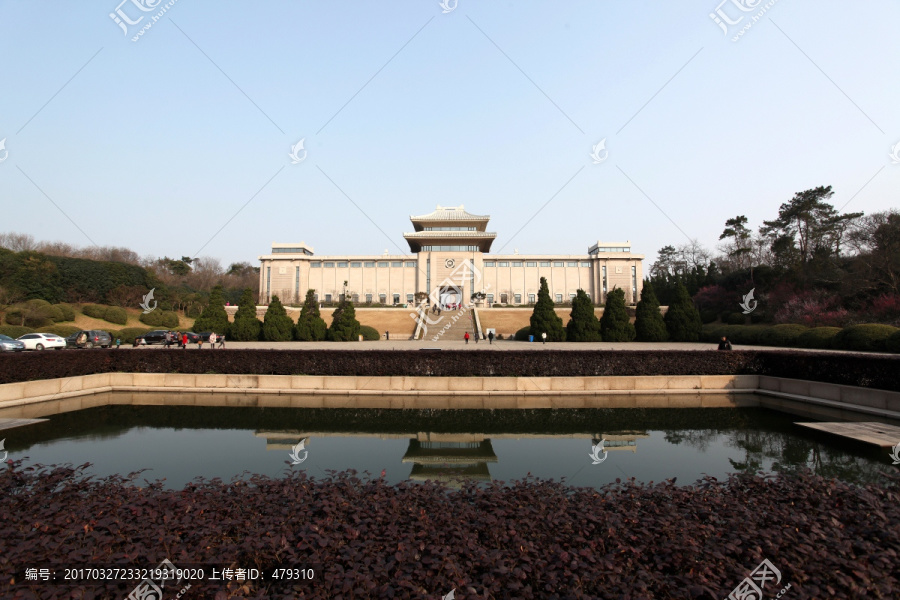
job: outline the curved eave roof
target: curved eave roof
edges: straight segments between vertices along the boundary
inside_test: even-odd
[[[478,246],[481,252],[489,252],[492,243],[498,234],[491,232],[466,231],[421,231],[423,232],[404,233],[404,237],[409,244],[412,252],[419,252],[422,246],[441,245],[465,245]]]
[[[411,222],[424,221],[434,222],[437,221],[465,221],[486,222],[490,220],[490,215],[474,215],[460,208],[442,209],[436,210],[429,214],[416,216],[410,215]]]

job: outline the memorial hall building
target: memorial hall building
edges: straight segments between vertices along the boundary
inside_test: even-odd
[[[597,305],[605,303],[607,292],[617,287],[625,290],[627,304],[637,303],[643,278],[642,255],[633,253],[630,242],[596,242],[583,254],[538,255],[518,253],[495,255],[490,252],[497,233],[486,231],[490,216],[470,214],[462,207],[437,207],[434,212],[410,217],[414,232],[404,234],[410,254],[356,255],[318,255],[305,243],[273,243],[271,253],[260,256],[260,304],[267,304],[275,294],[286,304],[303,302],[308,289],[314,289],[319,302],[337,302],[345,290],[355,304],[405,305],[418,303],[427,295],[429,303],[469,304],[473,294],[484,294],[479,304],[528,305],[536,302],[541,277],[546,277],[552,299],[557,303],[570,302],[578,289],[583,289]]]

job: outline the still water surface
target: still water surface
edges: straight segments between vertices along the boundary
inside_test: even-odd
[[[529,475],[565,481],[575,486],[597,486],[630,477],[646,482],[677,477],[679,484],[690,484],[707,474],[721,479],[734,472],[794,471],[805,466],[822,475],[856,482],[883,481],[881,473],[893,471],[887,451],[804,430],[793,422],[811,420],[763,408],[665,409],[476,410],[315,409],[199,406],[155,406],[115,405],[49,416],[46,422],[3,432],[10,459],[25,459],[26,464],[92,464],[87,473],[101,477],[147,469],[136,481],[164,479],[166,487],[179,488],[198,477],[228,480],[248,472],[277,477],[287,469],[304,470],[314,477],[326,477],[329,470],[353,469],[377,476],[384,470],[388,482],[431,479],[488,481],[521,479]],[[305,438],[301,464],[291,465],[291,449]],[[593,449],[601,439],[607,454]]]

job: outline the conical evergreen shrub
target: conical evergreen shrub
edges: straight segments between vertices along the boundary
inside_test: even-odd
[[[293,321],[287,314],[285,309],[277,295],[273,295],[270,303],[265,314],[262,328],[263,332],[263,339],[267,341],[290,341],[293,336]]]
[[[575,298],[572,303],[571,317],[566,327],[566,340],[572,342],[597,342],[602,341],[600,330],[600,323],[595,314],[593,302],[583,289],[578,289]]]
[[[685,342],[699,342],[702,326],[700,316],[685,286],[679,282],[674,291],[675,297],[664,318],[669,337],[672,341]]]
[[[636,320],[634,324],[636,335],[636,340],[642,342],[662,342],[668,340],[668,334],[665,322],[660,312],[659,303],[651,283],[645,280],[642,287],[641,298],[636,307]]]
[[[302,341],[321,341],[325,339],[327,327],[325,322],[321,317],[318,305],[315,298],[314,290],[310,289],[307,293],[301,312],[294,330],[294,339]]]
[[[331,327],[329,327],[326,333],[326,338],[330,341],[358,341],[360,332],[360,324],[355,317],[355,310],[352,303],[349,299],[345,298],[340,303],[334,312]]]
[[[542,341],[542,333],[547,333],[547,341],[564,341],[566,338],[566,333],[561,318],[554,312],[554,304],[551,298],[546,279],[543,276],[540,280],[540,287],[537,300],[530,319],[531,333],[534,337],[536,341]]]
[[[620,288],[614,288],[607,296],[604,312],[600,320],[600,334],[605,342],[632,342],[635,338],[635,327],[631,323],[626,309],[625,298],[625,292]]]
[[[208,303],[194,323],[193,327],[193,331],[198,332],[208,332],[224,333],[228,331],[229,325],[228,317],[225,308],[225,303],[221,285],[217,285],[213,289],[210,295]]]
[[[253,300],[253,294],[251,288],[246,288],[242,293],[234,320],[231,325],[228,332],[228,337],[235,341],[255,341],[260,339],[262,324],[256,316],[256,304]]]

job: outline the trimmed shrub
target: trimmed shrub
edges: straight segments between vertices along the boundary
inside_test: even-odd
[[[744,314],[737,312],[728,313],[727,318],[722,321],[730,325],[744,325],[746,322],[746,317]]]
[[[121,325],[127,325],[128,315],[124,308],[111,306],[106,308],[103,319],[109,322]]]
[[[659,303],[652,285],[649,281],[645,281],[642,288],[641,299],[636,306],[636,319],[634,325],[637,341],[644,342],[662,342],[668,340],[668,334],[663,316],[660,312]],[[712,321],[716,316],[714,312]]]
[[[807,326],[792,324],[780,324],[767,328],[759,334],[759,343],[762,345],[786,347],[796,347],[799,336],[808,330]]]
[[[600,334],[604,342],[630,342],[634,340],[636,335],[634,325],[630,323],[625,304],[625,292],[620,288],[615,288],[608,293],[603,314],[600,320]]]
[[[0,326],[0,334],[9,336],[15,339],[25,334],[34,332],[34,329],[29,327],[24,326],[10,325]]]
[[[361,325],[360,328],[359,334],[362,335],[365,341],[377,341],[381,339],[379,332],[373,327],[369,326]]]
[[[67,304],[56,304],[52,305],[59,310],[61,317],[57,322],[70,322],[75,320],[75,310],[71,305]]]
[[[562,319],[554,312],[554,304],[550,295],[546,278],[541,277],[537,301],[530,319],[530,329],[536,339],[542,339],[542,334],[547,333],[547,341],[556,342],[566,340],[566,333],[563,327]]]
[[[307,291],[304,303],[296,325],[294,329],[294,339],[304,341],[321,341],[325,339],[327,327],[324,321],[321,317],[318,305],[315,299],[315,294],[313,289]]]
[[[32,299],[14,306],[7,310],[5,316],[5,322],[11,325],[24,326],[34,328],[46,326],[62,319],[62,313],[48,302],[40,299]]]
[[[804,332],[797,338],[796,345],[801,348],[824,349],[833,348],[833,337],[842,330],[838,327],[815,327]]]
[[[262,327],[263,339],[267,341],[290,341],[293,336],[293,323],[292,318],[288,317],[285,309],[277,295],[273,295],[265,315]]]
[[[228,331],[229,323],[227,314],[224,307],[224,301],[221,284],[213,288],[207,305],[195,322],[192,329],[197,332],[203,332],[207,331],[219,333],[224,333]]]
[[[718,317],[718,313],[714,310],[707,309],[700,311],[701,322],[704,324],[709,324],[717,321]],[[647,284],[645,282],[645,290]],[[635,324],[637,328],[637,323],[635,323]],[[640,305],[640,302],[637,304]],[[642,298],[643,300],[643,293]]]
[[[671,303],[664,319],[669,336],[672,341],[685,342],[695,342],[699,341],[702,325],[699,313],[694,305],[688,292],[684,285],[678,282],[674,292],[675,298]]]
[[[522,328],[515,333],[514,338],[517,341],[528,341],[528,338],[531,330],[530,326],[525,326],[527,327]]]
[[[891,335],[885,342],[885,349],[890,352],[896,353],[900,353],[900,330]]]
[[[99,319],[104,320],[105,311],[107,307],[101,305],[91,304],[86,304],[81,307],[81,312],[86,316]]]
[[[566,327],[566,340],[572,342],[597,342],[602,341],[600,330],[600,323],[595,315],[593,303],[584,290],[578,289],[575,298],[572,303],[571,317]]]
[[[332,323],[326,333],[326,338],[330,341],[358,341],[360,326],[359,322],[355,319],[355,310],[350,300],[343,299],[333,313]]]
[[[154,329],[142,328],[125,328],[118,331],[111,331],[109,332],[112,337],[113,345],[115,344],[115,340],[119,338],[123,344],[133,344],[135,338],[153,330]]]
[[[872,324],[862,324],[846,327],[833,337],[833,347],[839,349],[861,351],[886,351],[886,341],[900,329],[888,325]]]
[[[173,311],[158,310],[154,310],[149,313],[143,313],[138,317],[141,322],[153,327],[159,328],[174,329],[179,327],[180,321],[177,313]]]
[[[55,324],[38,329],[37,332],[46,333],[52,333],[65,338],[82,330],[81,328],[71,325],[61,325]]]
[[[230,325],[228,331],[228,337],[235,341],[255,341],[260,339],[262,324],[257,317],[256,304],[253,300],[253,294],[251,288],[245,288],[242,293],[234,319]]]

